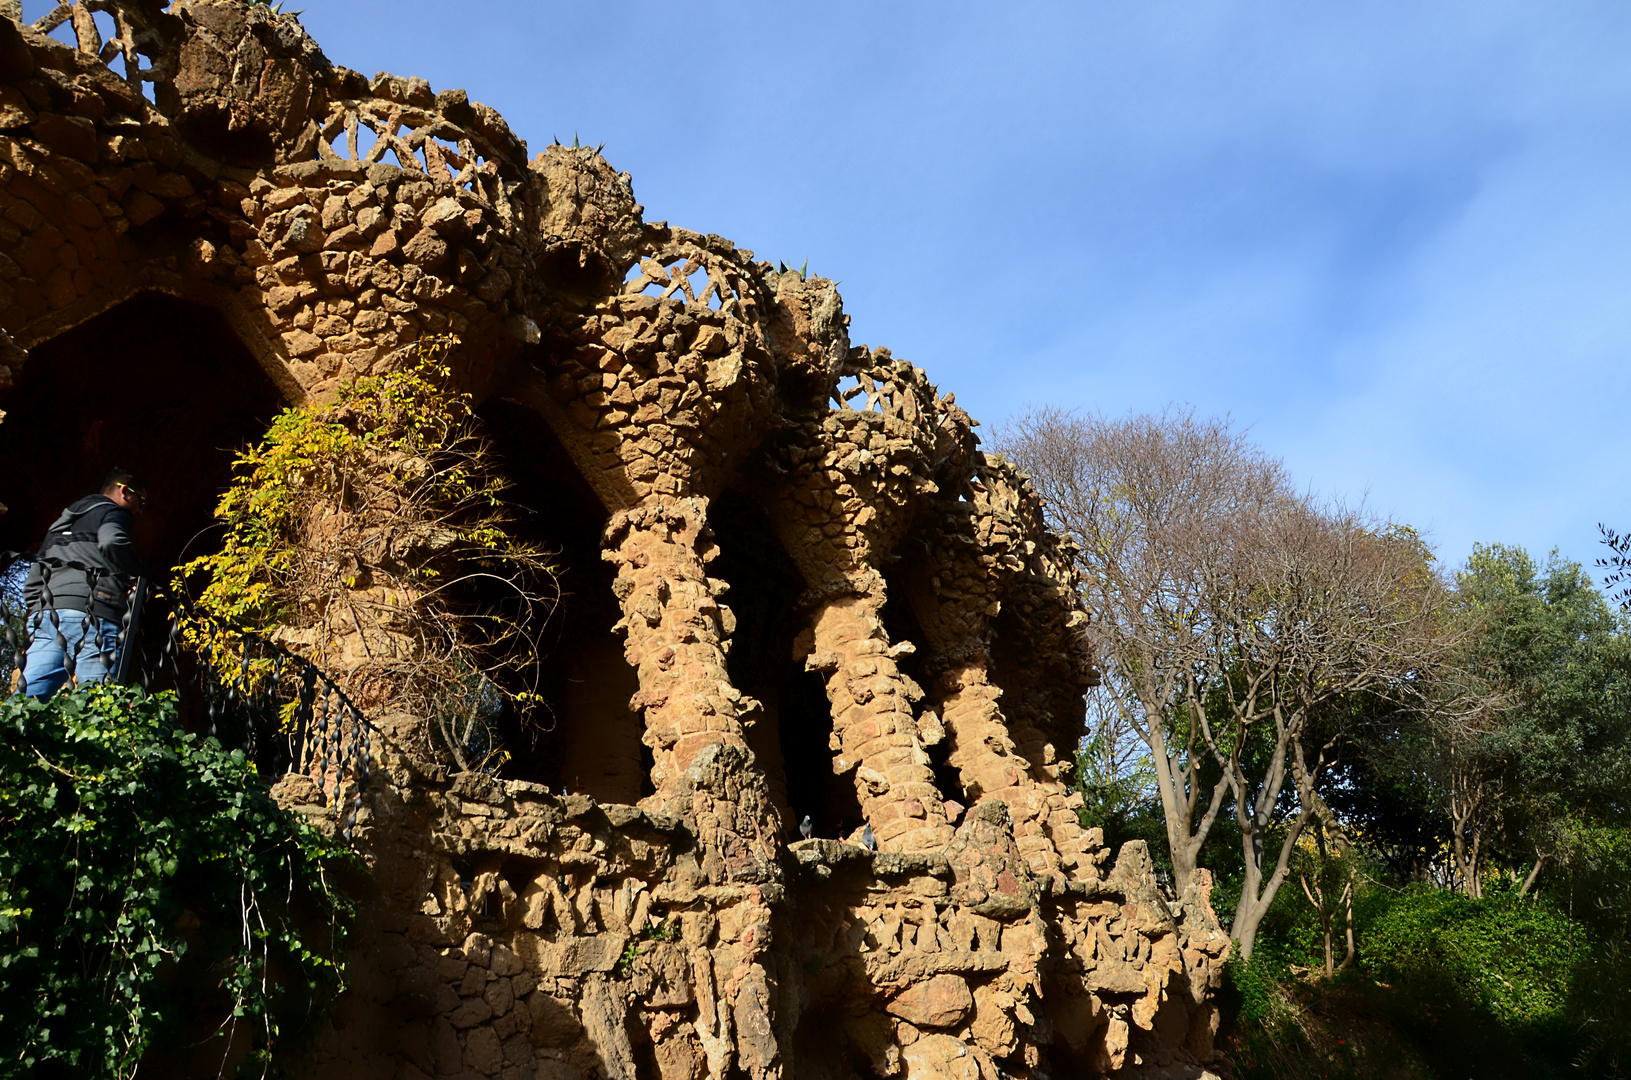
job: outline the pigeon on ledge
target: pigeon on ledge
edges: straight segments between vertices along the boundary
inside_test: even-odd
[[[813,834],[814,829],[811,818],[807,813],[798,827],[802,838],[809,839]]]
[[[877,841],[869,822],[867,822],[864,827],[861,839],[863,847],[870,851],[877,851]]]

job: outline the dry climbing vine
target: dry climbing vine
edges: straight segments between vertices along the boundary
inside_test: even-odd
[[[465,769],[491,764],[498,752],[490,721],[509,704],[525,718],[538,701],[533,684],[543,626],[558,594],[555,573],[544,552],[515,538],[505,495],[509,483],[494,469],[488,444],[478,432],[468,396],[451,390],[447,358],[459,340],[444,336],[421,339],[410,363],[391,373],[357,379],[326,404],[289,408],[277,416],[261,444],[239,455],[234,480],[214,513],[227,527],[222,549],[183,566],[177,587],[202,581],[198,604],[210,614],[266,634],[331,671],[349,672],[354,696],[373,705],[386,703],[429,719],[428,733]]]

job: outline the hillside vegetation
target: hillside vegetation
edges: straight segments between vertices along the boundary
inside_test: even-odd
[[[1544,561],[1513,545],[1481,544],[1461,567],[1444,567],[1412,528],[1311,496],[1229,424],[1180,413],[1109,421],[1043,409],[1003,431],[1004,448],[1035,476],[1055,525],[1075,537],[1105,680],[1089,700],[1090,730],[1076,761],[1085,824],[1103,828],[1111,845],[1145,839],[1176,890],[1202,867],[1216,879],[1213,900],[1234,941],[1223,1033],[1236,1071],[1246,1077],[1615,1077],[1631,1074],[1631,806],[1631,627],[1582,565],[1553,551]],[[1623,584],[1626,542],[1609,531],[1608,584]]]

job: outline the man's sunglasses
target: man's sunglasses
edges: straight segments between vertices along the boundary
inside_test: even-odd
[[[132,488],[128,485],[121,483],[117,486],[129,496],[135,499],[139,507],[145,509],[148,500],[146,495]]]

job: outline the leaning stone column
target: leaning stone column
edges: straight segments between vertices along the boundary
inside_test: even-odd
[[[784,545],[809,584],[810,624],[800,643],[809,669],[824,672],[833,718],[834,773],[854,772],[857,795],[881,847],[901,851],[934,850],[950,842],[952,833],[923,742],[914,708],[923,691],[897,667],[896,658],[913,650],[912,642],[891,644],[881,616],[887,593],[878,563],[899,543],[920,495],[935,490],[929,476],[935,445],[934,394],[919,370],[879,353],[883,364],[862,373],[863,388],[880,411],[850,409],[846,401],[795,430],[780,449],[786,474],[771,497],[773,520]]]
[[[706,826],[713,811],[701,806],[685,775],[715,748],[739,747],[751,764],[742,727],[759,706],[730,685],[724,649],[735,620],[720,600],[724,587],[706,574],[716,550],[707,525],[708,505],[748,450],[774,404],[775,368],[756,328],[745,259],[731,251],[714,251],[696,234],[652,228],[640,278],[572,324],[567,340],[550,342],[547,373],[516,384],[508,394],[544,414],[612,514],[604,535],[603,557],[614,565],[626,659],[638,671],[640,687],[630,706],[644,713],[644,741],[654,752],[652,805]],[[721,828],[742,837],[761,859],[771,859],[779,826],[758,768],[752,768],[735,808],[718,807]],[[693,294],[686,276],[705,269],[710,285],[700,299]],[[640,294],[653,283],[667,288],[661,298]],[[716,292],[722,307],[707,303]]]
[[[1010,590],[994,641],[997,677],[1007,689],[1005,711],[1017,750],[1026,759],[1044,802],[1039,818],[1063,857],[1074,851],[1081,852],[1073,878],[1089,880],[1097,876],[1096,868],[1108,855],[1098,830],[1082,830],[1078,811],[1083,803],[1081,793],[1070,788],[1063,775],[1068,762],[1059,760],[1057,746],[1069,753],[1080,731],[1083,696],[1099,681],[1080,632],[1089,618],[1078,593],[1072,544],[1046,531],[1038,536]]]
[[[626,634],[625,656],[638,672],[641,688],[630,705],[645,712],[646,741],[654,751],[653,781],[661,794],[709,747],[720,743],[745,747],[740,716],[745,698],[729,684],[723,645],[728,633],[728,610],[720,604],[704,568],[715,552],[706,527],[707,499],[660,500],[615,514],[606,528],[604,557],[616,567],[615,589],[625,616],[615,627]]]
[[[928,640],[934,693],[949,744],[949,763],[956,768],[971,803],[994,797],[1008,804],[1019,849],[1032,868],[1041,873],[1088,874],[1092,863],[1082,856],[1085,836],[1073,812],[1057,815],[1051,799],[1069,800],[1055,768],[1043,767],[1023,756],[1000,702],[1005,692],[991,681],[991,623],[1043,536],[1039,498],[1012,466],[1000,457],[976,454],[960,498],[940,496],[920,517],[911,537],[926,547],[929,558],[909,565],[905,577],[914,610]]]

